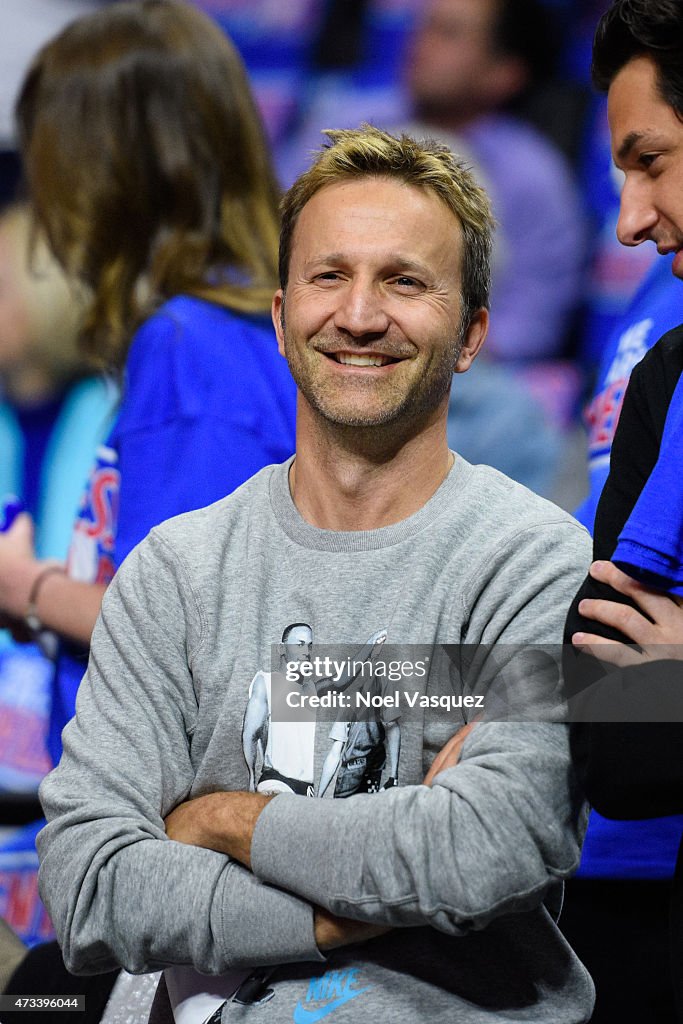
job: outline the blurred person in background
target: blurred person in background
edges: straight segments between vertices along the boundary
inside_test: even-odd
[[[54,762],[59,759],[61,729],[73,713],[76,692],[87,661],[87,648],[105,589],[122,559],[155,525],[173,515],[211,503],[233,490],[265,464],[284,460],[294,449],[295,389],[285,362],[279,355],[268,311],[277,282],[278,190],[243,66],[228,38],[206,15],[176,0],[119,2],[73,22],[39,52],[24,80],[17,107],[20,143],[36,219],[59,263],[85,287],[88,298],[82,337],[84,352],[122,376],[122,399],[112,431],[99,452],[76,518],[66,572],[36,555],[30,516],[20,516],[0,541],[0,612],[18,628],[50,629],[62,637],[53,684],[49,746]]]
[[[0,609],[21,622],[32,603],[35,620],[86,649],[106,585],[125,555],[158,522],[231,491],[260,466],[292,451],[294,400],[290,379],[265,316],[277,270],[278,192],[241,62],[227,38],[205,15],[176,0],[121,2],[71,24],[39,53],[27,75],[17,107],[20,140],[36,216],[58,260],[91,291],[83,333],[84,350],[101,364],[123,373],[123,399],[107,446],[101,449],[74,528],[67,575],[46,567],[33,555],[28,517],[22,517],[0,541]],[[65,721],[73,711],[73,689],[86,662],[81,655],[71,675],[66,670],[76,651],[63,651],[64,686],[59,686]]]
[[[83,313],[83,299],[51,255],[42,236],[32,234],[30,209],[20,204],[5,209],[0,216],[0,505],[11,495],[21,500],[33,519],[35,548],[41,559],[64,559],[82,488],[97,447],[110,427],[116,391],[90,369],[76,346]],[[37,894],[37,859],[34,848],[36,826],[14,827],[39,815],[37,798],[31,799],[50,764],[45,748],[46,710],[53,665],[35,644],[13,644],[7,632],[0,634],[0,823],[9,828],[0,841],[0,912],[29,944],[51,937],[52,929]]]
[[[563,355],[571,315],[580,296],[585,245],[582,204],[569,165],[557,149],[516,113],[529,95],[542,90],[555,68],[558,50],[553,35],[554,23],[541,0],[428,0],[420,7],[418,23],[408,43],[403,76],[404,94],[396,88],[392,105],[369,90],[355,93],[350,85],[346,98],[335,80],[329,92],[323,80],[292,151],[294,157],[282,165],[286,185],[306,166],[309,151],[318,147],[320,132],[333,120],[336,126],[354,127],[362,120],[379,121],[383,127],[402,124],[410,134],[437,137],[467,161],[490,193],[498,225],[491,314],[490,356],[515,363]]]
[[[415,127],[441,138],[457,152],[461,143],[485,176],[498,223],[498,264],[493,284],[489,354],[514,363],[563,355],[570,316],[579,297],[584,253],[583,211],[568,164],[546,138],[514,114],[514,106],[551,76],[557,55],[549,15],[540,0],[430,0],[413,40],[406,71]]]
[[[83,296],[69,282],[40,235],[33,237],[30,208],[17,204],[0,213],[0,501],[9,494],[19,496],[35,522],[35,544],[42,558],[64,558],[80,493],[98,441],[102,438],[113,399],[113,391],[90,367],[76,345],[83,318]]]

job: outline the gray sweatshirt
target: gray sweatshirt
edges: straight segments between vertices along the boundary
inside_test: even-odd
[[[119,964],[136,973],[187,963],[210,975],[277,964],[267,984],[274,996],[256,1006],[227,1002],[221,1019],[312,1024],[330,1015],[334,1024],[370,1019],[377,1024],[399,1020],[583,1022],[591,1017],[593,984],[555,926],[560,881],[578,866],[584,812],[573,780],[566,727],[557,724],[479,723],[467,739],[460,764],[439,774],[431,788],[419,785],[435,754],[466,718],[460,709],[415,715],[401,727],[399,787],[372,793],[397,768],[370,756],[321,720],[292,746],[292,724],[269,722],[259,735],[253,781],[273,772],[282,793],[267,805],[257,824],[252,847],[253,873],[219,853],[167,840],[162,819],[178,802],[213,791],[249,788],[244,717],[249,704],[270,692],[271,647],[291,623],[310,625],[315,644],[357,643],[386,628],[388,644],[559,644],[566,610],[590,560],[590,538],[571,517],[489,468],[457,460],[445,482],[421,510],[399,524],[364,533],[319,530],[301,519],[288,491],[287,465],[266,468],[226,500],[161,524],[125,561],[105,597],[74,719],[64,731],[64,756],[40,789],[49,823],[39,836],[41,894],[51,914],[70,970],[91,973]],[[314,942],[312,903],[339,915],[393,926],[383,937],[321,955]],[[343,799],[313,799],[300,793],[316,790],[333,741],[343,748],[338,770],[357,771],[360,791]]]

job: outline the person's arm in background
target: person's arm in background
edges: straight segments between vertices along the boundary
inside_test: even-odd
[[[199,641],[201,619],[192,590],[178,584],[184,572],[182,560],[155,534],[130,557],[111,583],[94,636],[88,671],[79,692],[77,715],[64,731],[64,753],[59,765],[42,784],[41,797],[49,823],[38,837],[41,894],[57,931],[67,967],[74,972],[102,972],[119,964],[135,974],[174,964],[191,964],[206,974],[238,968],[322,958],[319,950],[362,940],[377,934],[260,882],[252,874],[223,854],[170,841],[165,830],[163,816],[189,795],[194,779],[189,743],[198,710],[188,654]]]
[[[649,351],[633,371],[624,399],[610,455],[610,472],[598,504],[594,527],[593,559],[603,561],[611,560],[618,538],[657,460],[668,407],[683,366],[683,332],[678,328],[666,335]],[[570,645],[573,632],[596,632],[578,610],[579,601],[586,599],[603,599],[633,606],[631,598],[588,573],[570,607],[565,628],[565,644]],[[627,642],[627,638],[605,625],[600,631],[602,636]]]
[[[576,665],[598,663],[604,679],[581,693],[577,711],[580,720],[572,724],[572,751],[590,802],[605,816],[626,819],[650,818],[682,813],[683,807],[683,764],[680,753],[683,742],[683,610],[678,599],[649,589],[634,581],[611,563],[597,562],[591,569],[591,577],[630,600],[628,605],[609,599],[583,598],[577,608],[592,632],[576,631],[571,640],[581,656]],[[615,721],[600,721],[600,717],[614,715]]]
[[[295,388],[273,336],[271,356],[268,334],[245,319],[229,319],[234,334],[213,338],[208,329],[189,337],[187,326],[165,315],[155,315],[137,330],[128,359],[126,396],[114,430],[120,478],[116,522],[112,524],[115,541],[114,563],[117,567],[152,528],[168,518],[207,505],[227,495],[265,465],[286,459],[294,449]],[[40,584],[35,610],[43,626],[87,648],[101,606],[105,585],[76,581],[54,572]],[[19,627],[26,615],[32,586],[49,563],[36,560],[29,516],[19,516],[12,528],[0,537],[0,616]],[[226,353],[243,371],[241,375],[220,367],[219,356]]]
[[[6,624],[17,632],[23,632],[33,590],[38,584],[34,610],[43,626],[85,646],[89,644],[91,635],[100,610],[103,595],[106,589],[105,585],[85,583],[68,578],[65,571],[47,571],[59,564],[53,561],[41,561],[35,557],[32,522],[28,515],[22,513],[7,532],[0,535],[0,614]]]

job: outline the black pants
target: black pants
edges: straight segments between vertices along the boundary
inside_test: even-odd
[[[671,883],[667,881],[580,879],[572,879],[567,883],[560,927],[567,939],[592,976],[596,987],[596,1005],[592,1022],[598,1024],[672,1024],[677,1021],[671,980],[669,919]]]

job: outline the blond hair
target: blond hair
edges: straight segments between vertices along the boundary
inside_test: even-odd
[[[463,254],[461,292],[463,326],[467,326],[477,309],[489,307],[490,273],[493,221],[489,200],[464,163],[460,162],[445,145],[431,139],[419,141],[405,134],[394,136],[374,126],[363,124],[359,129],[325,130],[330,142],[322,147],[311,167],[298,178],[283,198],[279,256],[280,285],[284,291],[287,285],[293,233],[301,210],[320,189],[337,182],[366,177],[386,177],[430,191],[444,203],[461,224],[463,238]]]

